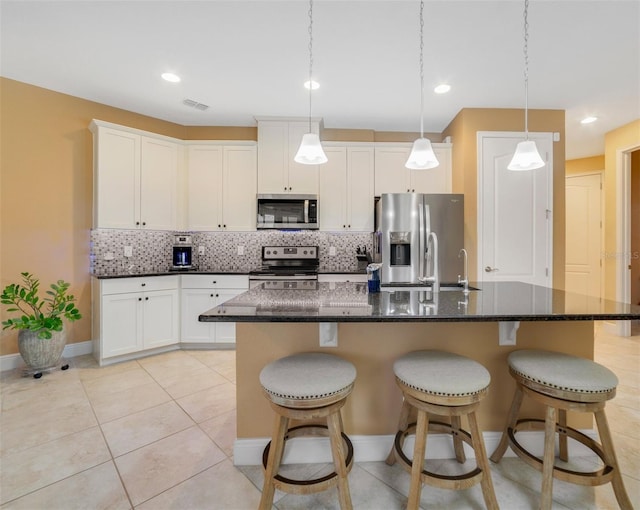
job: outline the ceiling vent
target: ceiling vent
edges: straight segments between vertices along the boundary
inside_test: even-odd
[[[209,106],[190,99],[184,99],[183,102],[184,105],[203,111],[208,109],[210,107]]]

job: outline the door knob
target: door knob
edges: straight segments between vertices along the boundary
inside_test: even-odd
[[[484,272],[494,272],[500,270],[497,268],[493,268],[489,266],[486,266],[484,270],[486,271]]]

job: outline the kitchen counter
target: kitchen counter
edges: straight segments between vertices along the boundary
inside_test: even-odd
[[[481,290],[473,290],[466,294],[459,287],[443,288],[440,293],[408,287],[381,288],[381,293],[367,293],[367,283],[333,283],[318,283],[316,289],[273,289],[260,286],[250,290],[219,306],[200,315],[199,321],[272,322],[415,322],[436,321],[441,322],[609,320],[640,319],[640,306],[596,299],[538,286],[518,282],[472,283],[471,286]]]
[[[237,275],[248,275],[249,271],[236,271],[232,272],[225,270],[217,270],[211,269],[209,270],[172,270],[149,272],[113,274],[93,274],[92,276],[98,279],[129,278],[138,277],[151,277],[156,276],[179,275],[187,274],[190,275],[209,275],[214,274]],[[343,271],[319,271],[318,275],[330,275],[343,274],[345,275],[366,274],[366,271],[348,270]]]

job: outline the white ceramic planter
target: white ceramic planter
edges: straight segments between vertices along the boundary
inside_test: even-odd
[[[34,370],[45,369],[53,367],[59,362],[66,344],[66,333],[64,329],[59,332],[52,332],[52,339],[42,339],[37,337],[37,332],[26,330],[20,330],[18,337],[18,347],[21,355],[28,368]]]

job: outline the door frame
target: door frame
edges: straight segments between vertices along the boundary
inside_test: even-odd
[[[477,237],[477,279],[481,282],[481,275],[484,270],[482,257],[483,235],[483,206],[482,193],[484,181],[482,143],[483,137],[494,137],[511,138],[523,141],[527,135],[523,132],[503,131],[477,131],[476,136],[477,168]],[[547,138],[552,152],[547,159],[545,167],[548,167],[547,192],[548,200],[547,207],[546,236],[547,240],[546,263],[549,271],[548,278],[549,287],[553,288],[553,274],[554,270],[553,263],[553,208],[554,200],[553,177],[554,173],[553,152],[554,145],[552,132],[529,132],[530,138]]]
[[[629,268],[631,253],[631,241],[630,236],[631,230],[631,152],[640,149],[640,145],[636,144],[623,148],[617,149],[616,154],[616,252],[621,255],[616,258],[616,300],[625,303],[630,303],[631,289],[631,277]],[[631,321],[616,321],[616,335],[628,337],[631,333]]]
[[[604,182],[604,170],[591,171],[582,173],[569,174],[565,174],[565,194],[566,190],[567,179],[574,177],[584,177],[592,175],[600,175],[600,220],[601,224],[600,233],[600,261],[601,265],[600,276],[600,300],[604,300],[604,294],[605,290],[604,286],[605,278],[604,279],[605,268],[602,263],[605,244],[605,231],[604,227],[605,209]],[[565,211],[565,228],[566,226],[566,209]],[[565,269],[566,267],[566,256],[565,258]]]

